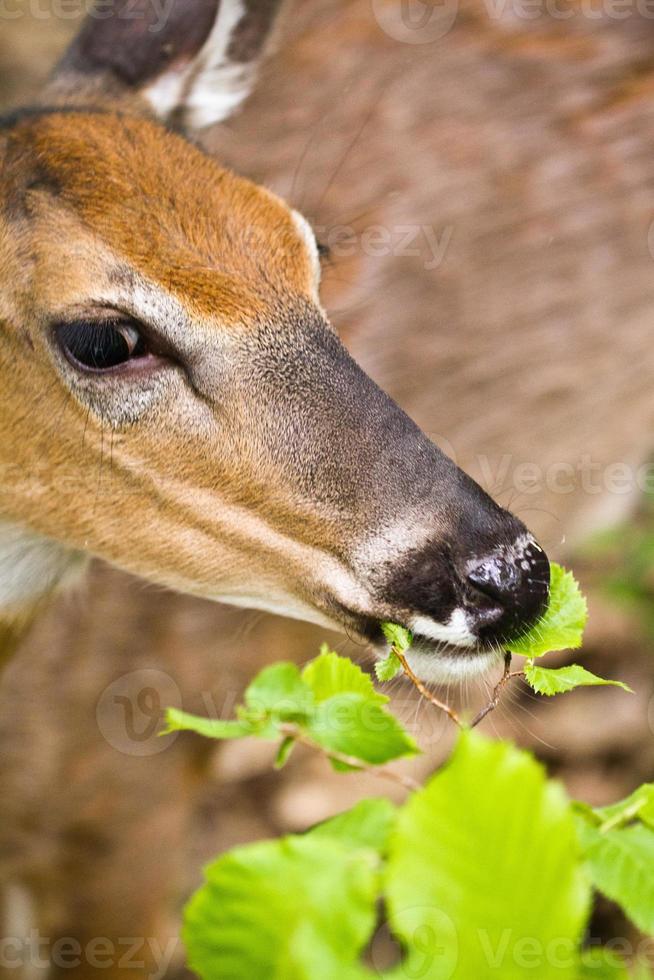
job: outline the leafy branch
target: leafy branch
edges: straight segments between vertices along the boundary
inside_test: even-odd
[[[295,745],[300,743],[321,753],[337,771],[364,771],[396,782],[413,791],[419,785],[407,776],[382,767],[389,761],[419,753],[418,746],[397,720],[385,707],[389,699],[375,688],[369,675],[347,658],[340,656],[324,645],[318,657],[307,664],[301,673],[293,663],[278,663],[264,669],[245,690],[244,703],[237,710],[237,718],[232,721],[203,718],[172,708],[167,710],[165,734],[184,729],[221,740],[248,736],[280,742],[276,764],[279,769],[286,763]]]
[[[549,696],[584,685],[623,684],[599,678],[577,664],[551,670],[534,663],[546,650],[579,646],[586,616],[585,603],[572,576],[553,566],[549,608],[540,623],[505,652],[503,672],[487,705],[466,726],[456,711],[433,694],[411,668],[411,635],[403,626],[383,625],[391,651],[375,668],[380,681],[404,673],[426,699],[462,729],[452,758],[423,786],[385,764],[418,753],[418,746],[386,707],[388,699],[360,667],[325,647],[300,671],[294,663],[276,663],[262,670],[247,688],[234,720],[203,718],[170,708],[166,731],[188,730],[216,739],[252,737],[279,742],[276,767],[283,766],[298,743],[320,753],[336,771],[373,773],[413,791],[399,810],[386,799],[366,800],[306,833],[238,848],[218,858],[206,871],[206,882],[187,905],[183,935],[191,967],[202,980],[247,980],[264,975],[277,980],[397,980],[402,976],[423,976],[428,980],[467,980],[492,974],[506,980],[521,980],[527,970],[539,980],[653,980],[648,967],[637,963],[630,975],[624,961],[608,950],[582,947],[593,886],[618,904],[640,930],[654,933],[654,785],[642,786],[623,802],[599,809],[568,801],[560,784],[549,780],[533,757],[509,744],[488,741],[472,730],[497,706],[507,685],[519,676],[538,693]],[[403,949],[404,961],[389,973],[365,966],[364,949],[375,966],[375,924],[380,901],[387,911],[387,927]],[[522,670],[511,670],[513,653],[528,657]],[[567,957],[549,956],[549,949],[567,949]]]
[[[376,777],[390,780],[412,791],[420,789],[420,783],[405,774],[383,767],[365,764],[355,756],[332,750],[328,750],[317,744],[303,733],[302,729],[294,725],[281,725],[279,730],[282,735],[291,742],[301,744],[322,754],[335,768],[340,767],[370,774]],[[283,742],[281,751],[286,751]]]
[[[503,692],[510,680],[521,678],[538,694],[549,696],[570,691],[581,686],[598,686],[613,685],[630,692],[629,687],[622,682],[600,678],[578,664],[555,669],[538,666],[534,662],[538,657],[553,651],[578,648],[581,644],[587,617],[586,602],[573,575],[552,563],[548,606],[543,616],[527,633],[506,645],[503,673],[488,702],[467,726],[454,709],[431,692],[415,673],[409,662],[409,653],[413,640],[410,630],[389,622],[381,625],[390,647],[387,657],[377,663],[375,669],[379,681],[388,681],[403,672],[420,693],[433,705],[444,713],[460,728],[474,728],[498,706]],[[522,654],[528,658],[523,669],[511,671],[512,654]]]

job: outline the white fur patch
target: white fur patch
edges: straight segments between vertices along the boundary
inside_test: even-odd
[[[250,94],[256,79],[256,73],[253,65],[219,64],[204,71],[199,82],[193,86],[185,103],[185,122],[192,128],[202,128],[227,119],[234,113]]]
[[[13,523],[0,521],[0,610],[18,610],[24,605],[29,605],[50,592],[76,571],[81,569],[84,559],[80,553]]]
[[[419,645],[414,645],[406,656],[409,665],[416,675],[426,682],[439,683],[444,683],[482,675],[490,669],[502,663],[502,651],[473,651],[459,654],[431,649],[421,650]]]
[[[172,68],[144,90],[144,94],[158,115],[165,118],[179,108],[185,109],[185,122],[192,127],[201,128],[221,121],[231,116],[251,91],[256,77],[256,67],[251,63],[235,63],[229,60],[227,53],[235,28],[247,12],[241,0],[221,0],[216,20],[207,40],[196,59],[190,63],[177,68]]]
[[[292,208],[291,216],[297,230],[304,242],[310,257],[313,271],[315,294],[317,299],[321,278],[321,270],[320,257],[315,235],[309,223],[303,215]]]
[[[475,646],[477,641],[469,628],[464,609],[456,608],[447,623],[443,624],[422,615],[413,616],[409,624],[411,631],[435,641],[446,643],[453,646],[470,648]]]

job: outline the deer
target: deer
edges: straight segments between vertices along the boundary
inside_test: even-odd
[[[184,134],[223,119],[246,97],[277,15],[275,5],[176,1],[165,23],[150,31],[156,7],[143,3],[135,20],[120,3],[110,19],[90,17],[37,103],[0,120],[3,159],[2,326],[3,489],[0,498],[0,609],[10,632],[91,554],[159,585],[215,600],[303,619],[380,644],[380,622],[399,621],[416,634],[415,664],[430,677],[483,669],[499,657],[502,643],[530,626],[545,608],[549,579],[549,560],[522,522],[498,505],[438,449],[353,361],[329,324],[320,300],[321,247],[305,217],[268,191],[223,169]],[[97,483],[103,467],[111,468],[114,493],[98,507]],[[34,434],[51,430],[35,451]],[[56,427],[51,426],[53,400],[59,405]],[[28,389],[43,395],[25,401]]]
[[[545,492],[512,501],[525,523],[498,506],[359,370],[327,324],[317,280],[334,292],[327,261],[309,224],[273,194],[220,168],[212,157],[226,158],[242,172],[289,170],[288,191],[308,141],[324,167],[338,167],[315,124],[329,109],[346,68],[331,54],[357,50],[355,77],[403,71],[419,108],[438,106],[444,118],[429,118],[429,154],[414,140],[409,178],[419,209],[434,199],[446,210],[448,186],[479,187],[478,160],[491,158],[494,144],[482,126],[475,128],[475,152],[459,160],[443,100],[468,97],[482,77],[466,75],[470,56],[461,40],[417,52],[383,33],[366,4],[304,6],[291,26],[275,6],[177,2],[162,27],[158,10],[89,21],[32,108],[6,117],[0,130],[3,164],[2,408],[3,458],[0,596],[7,653],[35,620],[41,657],[51,636],[37,632],[50,593],[77,579],[93,555],[119,571],[99,583],[118,601],[99,628],[106,631],[135,599],[129,574],[189,594],[300,617],[377,645],[380,619],[392,618],[413,628],[418,641],[411,663],[418,674],[435,680],[479,672],[498,661],[503,638],[534,620],[546,599],[547,564],[524,525],[537,526],[544,545],[546,511],[558,520],[552,548],[587,515],[615,507],[615,495]],[[382,296],[371,310],[333,316],[353,353],[431,435],[445,434],[460,464],[486,486],[489,475],[476,465],[476,450],[513,453],[519,461],[569,461],[583,448],[602,461],[647,456],[649,403],[637,394],[649,370],[647,333],[639,328],[640,314],[624,295],[619,345],[598,311],[597,297],[620,297],[615,279],[582,275],[585,300],[577,300],[573,329],[545,334],[520,305],[510,317],[494,287],[500,259],[485,252],[483,263],[464,251],[465,289],[415,275],[402,257],[386,256]],[[90,789],[85,816],[69,818],[61,876],[46,888],[26,859],[4,901],[38,923],[47,922],[51,890],[63,879],[67,914],[44,935],[151,936],[164,950],[171,935],[165,915],[174,854],[188,825],[190,762],[179,744],[155,760],[101,759],[99,780],[146,789],[149,804],[136,793],[128,816],[108,840],[106,794],[98,815]],[[544,148],[580,156],[579,131],[603,123],[591,110],[560,126],[570,144]],[[409,115],[407,92],[383,87],[401,134],[425,133]],[[500,41],[481,21],[475,36],[495,72],[510,70]],[[562,302],[570,299],[543,249],[537,253],[539,275]],[[342,101],[349,141],[370,104],[360,96]],[[364,210],[363,177],[382,196],[384,165],[361,170],[353,203]],[[389,147],[381,119],[359,141],[377,160]],[[137,884],[129,897],[122,882],[105,884],[113,864],[128,868]],[[347,197],[347,182],[320,175],[318,195]],[[629,211],[603,169],[591,185]],[[565,85],[578,69],[554,61],[552,85]],[[306,74],[308,116],[289,109]],[[108,899],[100,902],[87,883],[100,867]],[[87,979],[96,972],[87,963],[52,974]],[[279,152],[285,125],[294,130],[291,160]],[[643,233],[638,269],[643,279],[652,270]],[[588,351],[583,380],[573,368],[582,340]],[[165,831],[161,817],[174,796],[179,808]],[[408,341],[427,334],[412,361],[405,354]],[[519,200],[537,230],[542,211]],[[290,30],[296,39],[275,55],[276,40]],[[593,251],[572,245],[576,269]],[[87,689],[70,696],[78,720]],[[515,248],[529,257],[521,222]],[[277,74],[267,75],[263,58],[277,59]],[[20,668],[23,643],[4,676]],[[132,611],[130,625],[155,630]],[[50,687],[68,682],[54,666]],[[511,271],[512,298],[525,299]],[[514,44],[513,64],[530,65]],[[128,965],[103,975],[134,976]],[[236,118],[237,140],[221,121]],[[218,123],[198,147],[200,128]]]

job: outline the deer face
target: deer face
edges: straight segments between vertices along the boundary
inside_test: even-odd
[[[135,90],[168,115],[207,105],[199,67],[228,56],[248,15],[226,20],[226,4],[209,34],[164,70],[151,56],[133,79],[123,77],[117,112],[114,105],[117,68],[97,39],[112,21],[94,21],[68,57],[56,83],[61,106],[17,115],[0,129],[3,164],[0,237],[1,412],[12,423],[0,449],[5,472],[0,507],[5,522],[44,536],[75,552],[88,552],[160,584],[235,604],[272,610],[379,640],[379,622],[388,619],[408,625],[419,637],[413,664],[426,677],[483,668],[495,657],[499,643],[527,627],[544,608],[549,580],[547,559],[520,521],[502,509],[435,447],[352,360],[329,325],[319,299],[319,249],[307,221],[271,193],[222,169],[192,144],[155,121],[135,96]],[[76,107],[70,94],[88,74],[99,105]],[[250,77],[242,62],[217,104],[234,101],[234,79]],[[107,70],[112,84],[99,85]]]

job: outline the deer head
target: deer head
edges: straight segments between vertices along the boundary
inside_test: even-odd
[[[497,656],[502,641],[526,628],[543,610],[549,582],[548,560],[520,521],[497,505],[441,452],[351,359],[331,328],[319,299],[321,253],[307,220],[269,191],[223,169],[188,138],[195,128],[226,118],[248,94],[276,18],[276,0],[169,0],[168,10],[151,0],[118,0],[108,17],[90,17],[38,104],[0,122],[0,409],[2,420],[0,447],[0,605],[6,620],[20,615],[90,554],[165,586],[238,605],[267,609],[379,640],[379,621],[391,619],[412,628],[419,641],[412,664],[424,677],[482,669]]]

